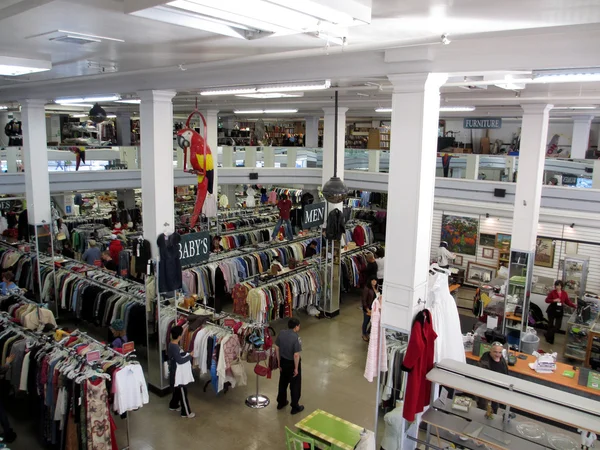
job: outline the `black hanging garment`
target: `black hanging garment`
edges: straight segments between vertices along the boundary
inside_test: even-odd
[[[144,240],[138,239],[133,241],[133,254],[135,258],[135,269],[136,273],[141,274],[145,273],[148,261],[151,257],[151,246],[149,240]]]
[[[174,233],[169,236],[164,234],[160,234],[157,240],[157,244],[159,251],[160,260],[159,267],[159,292],[161,293],[174,291],[182,288],[182,269],[179,254],[179,245],[181,237],[178,233]]]
[[[329,240],[340,240],[343,233],[345,233],[345,223],[344,219],[343,214],[339,209],[335,208],[329,214],[327,219],[326,234],[326,238]]]

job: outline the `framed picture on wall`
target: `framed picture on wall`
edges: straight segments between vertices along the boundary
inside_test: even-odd
[[[498,232],[496,236],[495,247],[498,248],[502,248],[506,246],[510,247],[511,239],[512,238],[510,234],[499,233]]]
[[[487,283],[496,277],[496,267],[490,266],[485,265],[473,262],[469,262],[467,268],[466,277],[466,281],[471,284],[478,285],[482,283]]]
[[[441,240],[448,243],[448,250],[454,253],[460,253],[475,256],[476,250],[479,222],[477,218],[448,215],[444,214],[442,217]]]
[[[495,234],[491,234],[481,233],[479,237],[479,245],[483,247],[494,247],[496,243],[496,236]]]
[[[492,248],[483,248],[482,251],[482,257],[486,259],[494,259],[494,249]]]
[[[565,249],[565,253],[569,255],[576,255],[578,252],[578,243],[576,242],[566,242]]]
[[[552,268],[554,264],[554,243],[553,239],[549,238],[536,238],[536,247],[534,265],[536,266],[543,267]]]
[[[462,266],[463,264],[463,256],[461,255],[456,255],[456,256],[453,262],[455,264],[453,265]]]

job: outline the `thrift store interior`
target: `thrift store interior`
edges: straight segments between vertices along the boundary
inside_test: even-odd
[[[600,38],[600,2],[475,4],[462,0],[344,0],[149,1],[14,0],[0,10],[0,50],[0,449],[147,450],[171,448],[324,450],[489,449],[597,449],[600,430],[600,125],[600,63],[594,43]]]

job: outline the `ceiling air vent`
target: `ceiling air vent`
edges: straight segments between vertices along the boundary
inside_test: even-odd
[[[54,37],[49,39],[50,41],[61,42],[70,44],[83,45],[91,43],[98,43],[102,40],[88,37],[72,35],[60,35],[62,36]]]

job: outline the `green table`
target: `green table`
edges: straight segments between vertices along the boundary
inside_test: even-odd
[[[321,410],[316,410],[301,421],[295,425],[297,428],[319,439],[329,443],[338,448],[345,450],[353,450],[360,440],[360,434],[364,428],[354,424]]]

